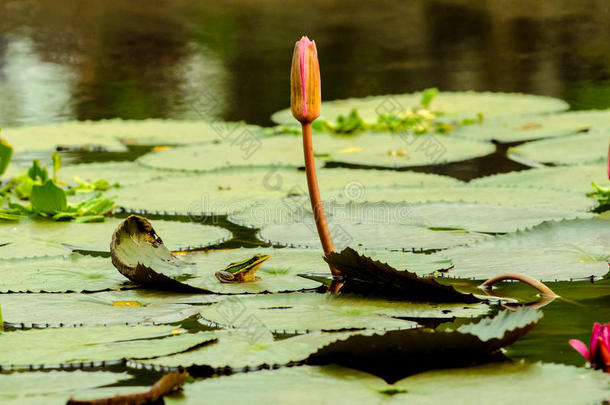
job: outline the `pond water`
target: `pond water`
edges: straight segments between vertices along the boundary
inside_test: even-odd
[[[305,33],[316,40],[321,63],[324,100],[380,94],[406,93],[434,86],[446,91],[463,90],[518,92],[552,96],[566,100],[575,109],[610,108],[610,2],[603,0],[565,0],[549,2],[513,1],[470,2],[465,0],[407,1],[382,0],[373,2],[322,0],[207,1],[196,4],[184,0],[151,2],[72,2],[60,0],[54,2],[32,1],[0,1],[0,127],[78,120],[167,118],[180,119],[218,118],[271,126],[270,114],[288,106],[289,97],[289,70],[293,42]],[[544,308],[544,318],[534,330],[508,350],[508,355],[515,359],[583,365],[583,359],[566,343],[571,337],[587,341],[593,321],[610,321],[610,286],[605,281],[592,284],[557,283],[551,287],[562,297]],[[436,167],[423,167],[416,170],[449,175],[464,180],[495,173],[527,168],[506,158],[504,146],[488,157]],[[132,160],[149,150],[136,148],[127,154],[65,154],[74,161]],[[500,293],[534,297],[526,288],[512,285],[499,288]],[[231,247],[252,245],[253,234],[245,232],[245,238],[231,243]]]

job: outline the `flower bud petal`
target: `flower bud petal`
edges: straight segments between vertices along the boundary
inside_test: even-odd
[[[320,116],[321,94],[321,86],[319,66],[316,47],[314,41],[310,41],[307,37],[303,37],[295,45],[292,62],[291,75],[291,110],[295,118],[301,122],[311,122]]]

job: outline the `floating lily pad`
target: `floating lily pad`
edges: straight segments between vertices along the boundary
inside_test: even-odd
[[[159,294],[153,298],[137,295],[130,291],[123,292],[108,292],[92,294],[0,294],[0,303],[4,322],[25,328],[36,327],[80,326],[84,325],[93,326],[175,323],[183,320],[199,311],[197,306],[175,303],[173,298],[163,296]]]
[[[402,167],[435,164],[463,160],[492,153],[495,149],[493,144],[448,137],[430,135],[406,139],[398,135],[384,134],[364,134],[352,137],[345,137],[329,135],[318,135],[314,137],[314,149],[320,160],[327,160],[363,166]],[[262,138],[259,143],[243,152],[240,147],[227,142],[177,148],[167,151],[149,153],[137,161],[143,165],[159,169],[192,171],[199,172],[231,167],[300,167],[304,165],[301,137],[291,135]]]
[[[327,204],[326,214],[328,222],[340,226],[351,224],[370,224],[385,225],[390,224],[413,225],[422,225],[433,230],[457,230],[492,233],[504,233],[526,228],[548,220],[555,220],[581,218],[590,218],[594,214],[563,210],[550,210],[546,208],[515,207],[498,205],[455,202],[434,202],[414,204],[398,203]],[[312,221],[313,215],[307,204],[299,210],[290,211],[268,204],[261,203],[229,217],[233,222],[250,227],[259,228],[269,225],[281,225],[282,223]],[[293,221],[288,217],[294,214]]]
[[[96,387],[112,384],[131,377],[126,373],[96,372],[88,372],[77,370],[72,372],[62,371],[16,373],[0,375],[0,401],[5,405],[19,405],[30,404],[37,405],[42,403],[63,405],[72,395],[86,391],[95,391]]]
[[[85,291],[90,292],[110,289],[115,290],[125,286],[126,279],[114,268],[108,258],[102,258],[72,254],[67,256],[51,257],[43,257],[28,259],[0,259],[0,293],[11,292],[66,292],[73,291],[80,292]],[[30,245],[24,247],[32,249]]]
[[[435,187],[417,188],[393,188],[387,187],[367,188],[363,201],[370,202],[385,202],[389,203],[402,202],[414,203],[419,202],[433,202],[438,201],[451,202],[458,201],[471,203],[494,204],[505,206],[544,208],[556,210],[587,211],[595,207],[595,202],[581,193],[521,187],[516,188],[498,187],[486,187],[465,186],[461,187],[451,187],[439,188]],[[338,200],[340,203],[347,200],[343,198]]]
[[[444,403],[463,405],[490,403],[501,405],[511,405],[517,403],[534,403],[542,405],[568,405],[576,403],[598,403],[607,398],[607,385],[610,380],[607,374],[581,368],[557,364],[506,362],[468,368],[432,371],[409,377],[394,384],[388,384],[373,375],[352,369],[334,365],[324,366],[307,366],[284,368],[203,380],[185,386],[183,398],[165,397],[167,405],[188,405],[200,403],[202,398],[216,399],[232,403],[246,402],[254,404],[287,403],[291,404],[308,403],[338,404],[343,403],[409,403],[426,405]]]
[[[538,162],[543,163],[572,165],[576,164],[600,162],[605,161],[607,154],[610,137],[610,130],[603,130],[590,133],[580,134],[567,136],[555,139],[549,139],[531,142],[515,147],[509,149],[509,158],[523,162]]]
[[[145,183],[122,188],[118,190],[112,190],[112,194],[118,196],[117,204],[131,212],[160,212],[172,214],[190,215],[195,219],[204,214],[224,214],[241,210],[255,201],[275,197],[279,199],[287,194],[303,196],[308,202],[306,177],[304,172],[295,169],[277,168],[252,168],[250,169],[231,169],[188,176],[174,176]],[[338,189],[327,194],[332,196],[338,193],[347,194],[352,198],[358,199],[368,186],[435,186],[439,187],[456,185],[461,182],[449,177],[429,174],[408,172],[382,172],[373,170],[319,169],[320,190]]]
[[[138,184],[154,179],[166,177],[169,173],[144,167],[133,162],[107,162],[103,163],[89,163],[65,166],[60,169],[58,173],[58,179],[63,182],[69,185],[74,186],[78,184],[76,178],[82,181],[91,182],[102,179],[108,181],[110,185],[118,184],[122,187]],[[109,192],[113,195],[117,192],[113,189]]]
[[[7,128],[3,128],[2,137],[12,145],[15,153],[19,153],[43,151],[53,151],[60,149],[93,150],[116,151],[124,151],[128,149],[116,138],[112,137],[101,137],[94,134],[89,134],[83,131],[80,123],[65,123],[61,124],[53,124],[38,126],[28,126]]]
[[[67,131],[74,131],[98,139],[118,139],[128,144],[151,145],[181,145],[217,141],[234,136],[246,130],[257,134],[261,132],[261,128],[239,122],[207,121],[190,121],[153,119],[141,120],[129,120],[113,119],[111,120],[91,121],[71,122],[57,125],[58,128],[63,128]]]
[[[374,260],[367,256],[361,254],[350,248],[346,248],[339,253],[331,252],[325,255],[325,261],[333,268],[340,272],[343,283],[341,293],[353,292],[367,296],[372,296],[390,299],[440,303],[476,303],[482,301],[473,295],[459,292],[452,286],[440,284],[434,279],[420,277],[416,274],[405,269],[399,270],[385,263]]]
[[[279,249],[267,248],[265,249],[238,249],[223,251],[209,251],[205,253],[196,253],[187,255],[184,259],[197,265],[197,275],[187,281],[190,285],[199,286],[216,293],[227,294],[273,292],[285,292],[318,287],[319,283],[297,276],[300,273],[328,273],[328,268],[324,261],[322,252],[312,249],[299,249],[283,248]],[[422,274],[428,274],[451,267],[450,262],[431,255],[425,255],[401,252],[379,251],[366,251],[367,255],[392,264],[401,268],[408,268]],[[270,259],[262,264],[257,274],[261,279],[252,283],[221,284],[214,276],[215,272],[225,267],[230,263],[246,259],[256,253],[269,255]]]
[[[480,140],[495,140],[503,142],[512,142],[569,135],[578,132],[583,132],[599,128],[610,128],[610,110],[594,110],[590,111],[573,111],[554,114],[532,115],[517,117],[503,117],[493,120],[488,120],[482,125],[473,125],[462,127],[451,135]]]
[[[340,332],[332,333],[314,332],[283,339],[276,340],[269,334],[254,331],[234,330],[224,330],[215,332],[219,341],[191,351],[144,361],[141,363],[170,367],[182,367],[199,366],[224,367],[228,366],[232,368],[250,367],[254,368],[263,364],[273,365],[305,360],[310,354],[336,340],[348,336],[351,332]]]
[[[467,245],[490,237],[488,235],[460,230],[430,229],[424,226],[392,224],[353,224],[334,221],[328,226],[336,248],[341,249],[350,246],[357,248],[414,251],[432,249],[443,249],[455,246]],[[320,242],[313,219],[307,219],[299,223],[264,226],[259,232],[259,238],[264,241],[279,246],[302,247],[320,247]]]
[[[112,234],[114,230],[122,220],[120,219],[108,218],[104,223],[79,223],[24,220],[17,223],[0,223],[0,245],[7,244],[0,247],[0,255],[4,258],[35,257],[65,254],[70,252],[60,244],[72,245],[87,250],[108,252]],[[231,233],[218,227],[171,221],[157,220],[153,222],[157,229],[168,241],[170,250],[185,250],[209,246],[231,238]]]
[[[441,164],[469,159],[484,156],[492,153],[496,150],[494,144],[474,141],[441,135],[426,135],[403,137],[399,135],[381,134],[373,134],[344,138],[349,141],[343,148],[328,149],[329,157],[325,160],[361,167],[376,167],[399,168]],[[314,142],[315,151],[325,150],[323,143],[317,142],[320,137],[315,137]]]
[[[455,267],[449,271],[449,275],[484,280],[503,273],[521,272],[544,281],[567,280],[603,276],[609,271],[608,264],[610,260],[610,219],[597,218],[545,223],[531,229],[481,242],[469,247],[451,249],[438,254],[443,258],[450,259]]]
[[[430,369],[470,365],[477,361],[481,361],[500,349],[513,343],[533,328],[542,317],[542,312],[529,308],[521,308],[515,311],[505,309],[493,317],[483,318],[476,323],[464,324],[462,319],[452,324],[441,324],[435,329],[421,329],[386,331],[382,333],[370,330],[352,334],[344,339],[338,340],[321,349],[310,359],[315,362],[335,362],[339,364],[361,367],[390,381],[394,381],[402,377]]]
[[[543,188],[560,190],[575,191],[583,194],[592,191],[591,183],[594,182],[603,187],[610,187],[610,182],[607,176],[607,166],[602,163],[599,164],[581,165],[566,167],[545,167],[515,172],[505,173],[484,177],[472,180],[469,184],[480,186],[532,187],[533,188]]]
[[[440,92],[434,99],[430,106],[431,110],[445,113],[452,117],[476,117],[477,113],[482,113],[485,119],[495,117],[563,111],[568,108],[568,104],[561,100],[548,97],[513,93],[467,92]],[[396,114],[406,109],[419,106],[422,95],[422,92],[407,94],[375,96],[363,98],[328,101],[322,103],[320,119],[335,122],[337,115],[347,115],[353,109],[357,109],[361,117],[367,122],[376,122],[379,114]],[[284,109],[273,114],[271,119],[278,124],[293,125],[297,122],[292,115],[290,109]]]
[[[244,329],[256,328],[262,330],[269,330],[275,332],[286,332],[333,331],[345,329],[408,329],[417,326],[415,322],[402,320],[397,318],[436,318],[467,317],[485,314],[488,310],[488,306],[483,304],[437,304],[401,302],[381,299],[369,299],[346,295],[338,296],[312,293],[306,294],[293,293],[287,294],[260,295],[243,297],[234,297],[203,308],[200,312],[204,322]]]
[[[213,332],[188,333],[180,329],[173,329],[167,326],[111,326],[103,327],[60,328],[21,330],[0,334],[0,365],[62,364],[86,362],[119,360],[123,358],[131,358],[142,359],[181,352],[216,338]]]

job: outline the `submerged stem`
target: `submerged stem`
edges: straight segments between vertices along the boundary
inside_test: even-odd
[[[484,282],[480,287],[489,288],[499,282],[506,280],[513,280],[520,281],[534,288],[544,295],[551,297],[558,297],[558,295],[554,292],[542,282],[532,277],[525,274],[519,273],[506,273],[491,278]]]

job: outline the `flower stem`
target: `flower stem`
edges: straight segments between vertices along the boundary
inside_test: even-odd
[[[319,191],[316,172],[313,149],[311,129],[311,122],[302,122],[303,145],[307,180],[310,199],[317,230],[322,246],[324,253],[327,254],[335,251],[334,245],[328,227]],[[333,281],[333,285],[330,290],[336,293],[340,288],[339,284]],[[333,275],[340,275],[341,273],[333,267],[329,266],[330,270]]]
[[[491,278],[484,282],[480,287],[486,288],[490,288],[495,284],[502,281],[507,280],[513,280],[520,281],[534,288],[544,295],[551,297],[558,297],[558,295],[554,292],[542,282],[532,277],[525,274],[519,273],[506,273]]]

